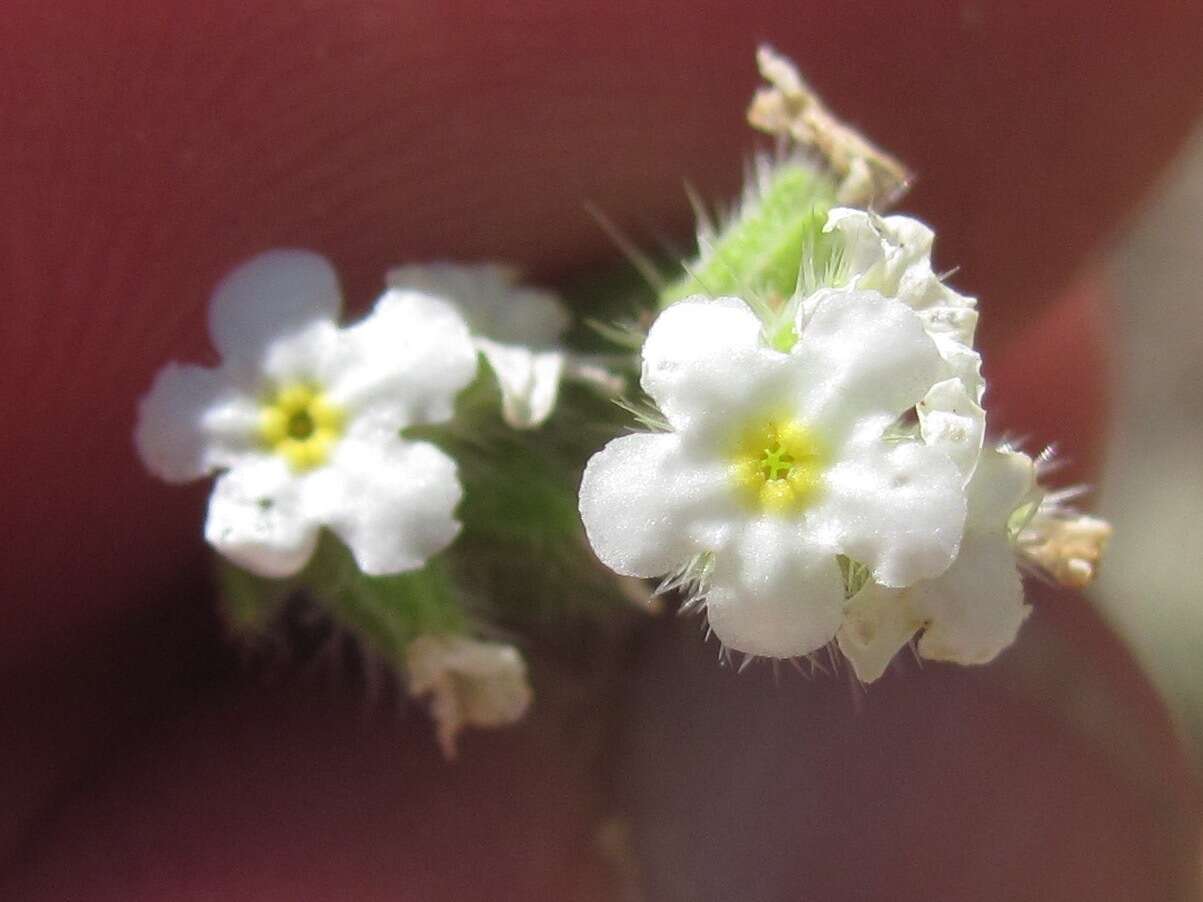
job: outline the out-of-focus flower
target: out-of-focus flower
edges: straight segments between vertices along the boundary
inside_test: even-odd
[[[409,694],[414,698],[430,695],[430,712],[435,722],[440,746],[447,758],[455,758],[457,734],[466,726],[497,727],[517,722],[524,716],[533,699],[524,660],[515,648],[507,644],[484,642],[459,635],[447,636],[425,635],[410,642],[404,653]]]
[[[493,372],[501,392],[503,416],[508,425],[518,429],[534,428],[545,421],[554,408],[568,356],[559,344],[571,320],[561,303],[550,293],[517,285],[517,271],[503,265],[434,263],[399,267],[390,271],[386,281],[391,288],[418,291],[447,300],[458,308],[469,324],[475,344]]]
[[[168,363],[140,404],[135,442],[147,469],[167,481],[184,482],[220,471],[209,502],[205,538],[228,559],[264,577],[284,577],[297,573],[310,558],[323,526],[345,541],[362,572],[374,575],[417,569],[452,541],[459,528],[453,512],[462,495],[453,460],[431,444],[401,439],[402,428],[450,419],[455,395],[475,376],[477,358],[464,320],[448,303],[416,291],[389,291],[366,319],[345,329],[336,324],[342,303],[335,273],[325,258],[305,251],[282,250],[265,253],[234,270],[216,289],[209,310],[209,332],[223,360],[216,369]]]

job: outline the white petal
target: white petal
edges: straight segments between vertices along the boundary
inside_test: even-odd
[[[912,608],[916,615],[926,620],[928,624],[919,642],[919,652],[924,658],[967,664],[981,664],[990,661],[1013,642],[1030,609],[1024,602],[1022,582],[1018,573],[1013,552],[1005,536],[996,534],[967,534],[956,562],[940,578],[915,585],[909,591]]]
[[[841,240],[843,259],[856,287],[875,290],[887,296],[897,296],[904,277],[913,267],[926,265],[930,273],[930,252],[934,237],[933,232],[921,222],[904,216],[883,217],[861,210],[836,207],[829,212],[824,231],[837,233]]]
[[[310,515],[329,528],[349,547],[360,569],[368,575],[382,575],[418,569],[452,542],[460,529],[453,513],[462,495],[454,461],[435,446],[424,442],[411,442],[392,436],[369,441],[347,436],[335,446],[329,464],[311,474],[305,482],[305,506]]]
[[[888,423],[922,399],[934,383],[949,376],[948,368],[918,317],[903,304],[871,292],[849,292],[824,290],[809,298],[801,310],[797,344],[790,353],[796,362],[798,414],[837,442],[860,420],[871,417]]]
[[[518,721],[528,710],[533,696],[523,659],[514,647],[498,643],[483,642],[462,636],[423,635],[412,641],[404,650],[409,694],[413,697],[429,695],[431,714],[437,726],[440,745],[447,758],[455,757],[457,736],[464,726],[498,727]]]
[[[907,598],[909,590],[887,589],[871,582],[866,584],[850,602],[845,612],[845,618],[837,637],[840,649],[852,665],[857,677],[864,683],[874,682],[881,676],[895,656],[909,641],[921,626],[921,621],[911,612]]]
[[[261,576],[272,578],[283,578],[299,572],[312,554],[318,537],[318,525],[308,514],[302,499],[301,483],[280,457],[263,455],[243,462],[217,479],[210,500],[205,530],[206,540],[222,554],[235,563]]]
[[[338,373],[343,365],[343,332],[333,321],[317,320],[273,340],[264,349],[261,370],[270,386],[279,386],[297,382],[312,383],[323,387],[328,385],[332,376]]]
[[[726,469],[720,464],[699,462],[683,451],[681,439],[677,434],[636,434],[613,440],[587,464],[580,489],[580,509],[587,536],[597,556],[609,567],[624,576],[657,577],[679,568],[698,552],[716,550],[725,539],[733,518],[737,516]]]
[[[749,408],[774,402],[784,393],[789,357],[765,347],[761,338],[761,321],[743,301],[733,298],[714,299],[695,297],[676,302],[657,316],[643,348],[642,385],[677,431],[694,427],[727,428],[749,416]]]
[[[325,258],[312,252],[297,250],[273,250],[260,255],[236,268],[219,283],[210,302],[209,329],[214,344],[226,360],[257,367],[267,347],[279,336],[294,334],[317,320],[335,321],[341,311],[341,295],[334,270]]]
[[[465,317],[473,334],[505,344],[518,344],[533,347],[556,345],[570,324],[570,316],[561,303],[550,293],[516,285],[517,273],[512,268],[496,264],[471,264],[434,263],[399,267],[389,271],[387,282],[389,287],[424,293],[452,301]]]
[[[833,553],[803,541],[795,520],[765,517],[748,524],[731,544],[717,555],[706,599],[707,618],[714,633],[729,649],[770,658],[787,658],[808,654],[832,640],[841,624],[844,598],[843,582]]]
[[[220,370],[170,363],[158,373],[150,390],[140,401],[134,436],[136,447],[145,466],[159,478],[172,482],[189,481],[237,463],[252,447],[257,412],[254,403],[236,390]]]
[[[476,344],[485,357],[496,377],[502,396],[503,417],[511,427],[521,429],[538,426],[547,419],[555,405],[566,355],[557,351],[534,351],[522,345],[501,344],[487,339],[478,338]]]
[[[931,334],[947,334],[969,348],[972,344],[977,318],[974,298],[962,295],[945,285],[932,270],[930,255],[934,234],[924,223],[904,216],[883,217],[860,210],[839,208],[830,211],[825,230],[839,235],[843,244],[843,258],[849,272],[849,288],[868,289],[899,300],[918,312]]]
[[[981,404],[985,389],[985,381],[981,373],[981,359],[979,354],[956,338],[948,334],[930,332],[941,355],[948,365],[950,374],[960,379],[969,395],[976,403]]]
[[[956,557],[966,518],[966,502],[961,473],[948,457],[940,451],[915,442],[891,444],[878,441],[854,448],[850,457],[833,465],[824,475],[823,499],[806,517],[808,532],[833,544],[838,551],[868,566],[876,582],[888,587],[902,587],[943,573]]]
[[[1010,516],[1019,506],[1032,497],[1036,489],[1036,469],[1033,460],[1023,452],[986,447],[982,452],[975,475],[968,488],[968,515],[966,531],[1004,535]]]
[[[970,396],[961,380],[954,378],[935,384],[917,407],[921,434],[925,443],[944,452],[959,468],[965,483],[969,482],[978,463],[985,433],[985,412]]]
[[[978,318],[977,310],[942,297],[940,300],[920,307],[916,311],[933,337],[943,336],[967,348],[972,346]],[[934,292],[956,294],[940,285]],[[921,302],[907,303],[914,308]],[[965,300],[959,294],[955,297]],[[901,298],[906,302],[909,298]]]
[[[395,411],[395,419],[403,425],[442,422],[452,417],[455,396],[472,381],[477,369],[477,353],[462,317],[449,303],[419,293],[394,290],[383,295],[368,318],[342,331],[344,344],[336,366],[330,368],[327,378],[330,400],[354,413],[382,405]]]

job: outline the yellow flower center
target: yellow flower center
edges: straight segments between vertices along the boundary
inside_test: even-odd
[[[315,468],[325,463],[334,444],[341,435],[344,419],[342,410],[329,402],[317,387],[301,383],[284,386],[268,399],[260,409],[258,434],[262,442],[269,450],[284,457],[295,471],[303,471]]]
[[[826,461],[824,449],[812,430],[795,420],[779,419],[758,423],[741,434],[733,452],[730,472],[733,483],[751,506],[771,514],[787,514],[800,512],[816,499]]]

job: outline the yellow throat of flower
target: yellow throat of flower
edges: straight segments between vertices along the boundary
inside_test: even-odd
[[[792,419],[771,419],[759,423],[743,432],[735,445],[730,472],[733,483],[751,506],[766,513],[783,515],[799,512],[816,500],[826,462],[825,450],[811,429]]]
[[[329,403],[320,389],[311,385],[298,383],[282,387],[266,400],[260,410],[258,433],[263,444],[271,451],[282,456],[296,472],[312,469],[325,463],[334,444],[341,435],[344,417],[341,409]]]

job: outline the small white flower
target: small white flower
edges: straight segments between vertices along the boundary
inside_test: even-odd
[[[465,726],[498,727],[516,722],[524,716],[532,701],[532,691],[528,681],[525,663],[516,649],[509,645],[484,642],[461,636],[440,636],[426,635],[413,640],[406,648],[405,655],[409,695],[415,698],[430,694],[430,711],[436,725],[439,743],[447,759],[456,757],[456,737]]]
[[[917,408],[924,440],[942,446],[960,465],[968,482],[982,446],[985,428],[985,415],[981,403],[986,385],[980,373],[981,358],[972,347],[977,320],[976,301],[949,288],[932,269],[930,255],[934,237],[932,230],[917,220],[901,215],[883,217],[862,210],[839,208],[831,210],[824,230],[838,238],[841,267],[845,274],[845,291],[871,290],[900,301],[916,312],[956,378],[935,387]]]
[[[779,659],[809,653],[832,640],[843,619],[844,587],[836,555],[843,554],[866,565],[879,584],[900,587],[941,574],[956,557],[966,512],[962,473],[943,450],[913,439],[888,440],[884,432],[950,374],[948,366],[912,309],[876,293],[823,290],[806,300],[792,349],[782,352],[766,343],[761,321],[742,300],[691,298],[668,307],[653,324],[643,351],[642,385],[666,417],[672,432],[626,436],[610,442],[587,466],[580,493],[582,517],[592,546],[605,564],[622,575],[648,577],[676,573],[705,557],[705,599],[711,628],[730,649]]]
[[[1001,449],[985,449],[968,489],[968,514],[959,555],[944,575],[900,589],[867,583],[850,602],[837,642],[861,680],[868,683],[880,677],[896,653],[922,628],[917,652],[926,659],[978,665],[992,660],[1013,642],[1028,612],[1009,530],[1012,514],[1034,498],[1035,468],[1032,459],[1020,452]]]
[[[473,379],[477,358],[462,318],[446,303],[417,292],[392,292],[381,300],[367,319],[342,330],[336,324],[342,302],[335,272],[324,258],[310,252],[285,250],[264,253],[231,272],[216,289],[210,305],[209,332],[223,360],[216,369],[171,363],[161,371],[140,406],[134,441],[148,470],[168,481],[184,482],[220,471],[211,496],[205,530],[206,539],[229,559],[267,578],[296,574],[312,555],[321,527],[329,528],[348,545],[359,567],[368,575],[414,570],[451,542],[460,528],[452,513],[462,494],[453,460],[429,443],[403,440],[399,433],[405,426],[449,420],[455,395]]]
[[[446,299],[455,305],[466,318],[476,345],[494,373],[501,392],[504,421],[515,429],[533,428],[544,422],[554,408],[567,358],[560,342],[571,321],[567,311],[552,294],[517,285],[517,272],[497,264],[468,265],[437,263],[398,267],[389,272],[386,283],[392,288],[415,290]]]

